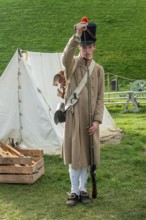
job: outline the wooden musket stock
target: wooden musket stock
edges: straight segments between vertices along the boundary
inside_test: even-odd
[[[92,198],[96,198],[97,196],[96,178],[96,165],[94,163],[94,152],[93,139],[93,135],[89,135],[89,144],[90,160],[90,173],[92,184]],[[87,77],[88,93],[88,106],[89,122],[89,129],[92,125],[93,119],[92,117],[92,113],[91,98],[91,83],[89,73],[89,69],[87,69],[87,75],[88,79]]]

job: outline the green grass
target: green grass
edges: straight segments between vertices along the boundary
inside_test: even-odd
[[[105,144],[101,146],[101,165],[97,170],[97,176],[96,174],[98,193],[98,198],[93,200],[92,203],[86,206],[79,204],[73,208],[67,207],[65,203],[67,196],[67,194],[70,190],[70,182],[68,174],[68,167],[64,165],[62,159],[58,156],[45,156],[45,173],[34,185],[0,184],[0,219],[9,220],[26,220],[30,219],[37,220],[88,220],[146,220],[146,192],[145,188],[146,176],[146,155],[142,152],[146,147],[146,122],[145,117],[146,111],[146,107],[141,107],[139,113],[122,113],[122,107],[110,107],[109,109],[118,126],[123,130],[123,136],[120,144]],[[88,184],[88,190],[91,195],[91,182],[89,177]]]
[[[95,56],[96,61],[103,65],[106,71],[121,76],[125,76],[134,79],[141,79],[145,78],[146,60],[145,54],[146,50],[146,30],[145,26],[146,16],[146,0],[115,0],[117,1],[111,0],[108,1],[104,0],[80,0],[72,1],[74,0],[65,1],[67,0],[61,0],[56,2],[53,0],[31,0],[33,1],[25,0],[0,0],[0,61],[0,72],[1,74],[17,48],[34,51],[47,52],[62,52],[67,41],[73,33],[73,25],[80,21],[81,17],[86,15],[89,19],[89,21],[97,22],[97,49]]]

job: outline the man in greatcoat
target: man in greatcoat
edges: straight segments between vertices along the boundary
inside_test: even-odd
[[[79,201],[85,204],[90,202],[91,200],[88,193],[86,188],[88,176],[88,167],[90,163],[89,135],[92,135],[93,139],[94,151],[94,162],[97,167],[100,162],[100,147],[99,130],[99,126],[102,122],[104,106],[104,72],[103,67],[96,63],[90,77],[91,85],[91,98],[92,120],[92,124],[89,128],[88,93],[87,82],[81,91],[79,95],[79,100],[71,109],[67,110],[63,145],[62,154],[64,161],[64,163],[69,165],[69,172],[71,184],[71,191],[68,196],[66,204],[71,206],[76,204]],[[83,77],[86,73],[93,59],[93,54],[96,47],[95,43],[96,39],[95,37],[96,33],[96,23],[89,23],[81,22],[75,25],[75,34],[71,38],[67,44],[64,50],[62,58],[62,62],[65,68],[65,76],[67,84],[65,99],[66,103],[70,97],[72,93],[78,86]],[[75,53],[77,48],[79,49],[79,55],[75,57]]]

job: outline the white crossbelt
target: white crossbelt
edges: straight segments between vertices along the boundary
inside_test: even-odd
[[[69,109],[71,107],[75,104],[76,104],[79,99],[79,94],[85,85],[87,81],[87,71],[84,76],[80,82],[78,86],[74,91],[70,97],[65,105],[65,110]],[[92,61],[89,67],[89,76],[91,75],[95,66],[95,61],[92,60]]]

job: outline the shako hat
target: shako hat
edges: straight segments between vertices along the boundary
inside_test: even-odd
[[[81,46],[93,44],[96,42],[96,24],[94,23],[88,23],[86,30],[83,30],[81,37],[80,44]]]

